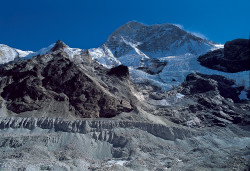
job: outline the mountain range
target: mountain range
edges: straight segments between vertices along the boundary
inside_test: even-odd
[[[118,28],[110,35],[105,43],[98,47],[89,49],[71,48],[60,40],[36,52],[30,51],[24,51],[0,44],[0,170],[125,170],[246,170],[250,168],[249,162],[250,132],[250,84],[249,77],[250,67],[249,39],[237,39],[227,42],[223,45],[196,36],[182,29],[174,24],[166,24],[146,25],[135,21],[131,21]]]

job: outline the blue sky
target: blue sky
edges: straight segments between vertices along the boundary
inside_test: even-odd
[[[133,20],[141,22],[149,25],[153,24],[168,23],[181,24],[187,31],[203,34],[210,40],[221,43],[237,38],[248,38],[250,31],[250,15],[249,10],[250,4],[250,0],[211,0],[207,1],[199,0],[0,0],[0,43],[24,50],[38,50],[49,45],[59,39],[63,41],[70,46],[85,49],[99,46],[106,41],[107,38],[115,29],[129,21]]]

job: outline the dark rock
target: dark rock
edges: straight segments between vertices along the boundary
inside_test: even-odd
[[[59,39],[51,50],[52,52],[62,49],[66,47],[68,47],[65,43],[60,40]]]
[[[191,94],[202,93],[210,91],[216,91],[218,86],[216,81],[212,79],[208,79],[204,78],[200,75],[196,74],[189,74],[186,78],[186,83],[185,81],[183,85],[185,88],[182,92],[182,93],[188,95],[186,94]]]
[[[224,57],[227,59],[232,60],[247,61],[247,60],[249,61],[250,56],[249,50],[250,52],[249,45],[249,40],[247,39],[234,39],[236,40],[228,41],[226,42],[224,46]]]
[[[200,111],[204,110],[204,106],[203,106],[199,104],[195,105],[191,105],[190,104],[189,109],[192,113],[197,113],[195,112]]]
[[[247,91],[247,98],[250,99],[250,89],[248,90]]]
[[[103,88],[97,81],[99,79],[92,79],[95,75],[91,72],[87,74],[79,67],[69,59],[67,55],[59,49],[58,53],[47,54],[43,56],[38,56],[30,60],[23,61],[15,64],[5,66],[1,68],[0,77],[1,96],[6,100],[7,108],[9,110],[16,113],[20,113],[29,111],[46,109],[52,103],[59,103],[69,111],[62,111],[71,113],[75,116],[80,117],[94,118],[99,117],[112,117],[117,115],[122,112],[128,112],[132,110],[130,102],[123,97],[113,95]],[[118,76],[128,76],[128,67],[120,66],[113,70],[111,69],[112,73]],[[120,82],[112,78],[109,79],[119,85],[121,81]],[[105,75],[100,69],[100,73],[104,77],[109,77],[111,76]],[[58,46],[62,43],[57,42]],[[51,107],[55,109],[52,112],[57,108],[53,106]],[[92,77],[88,76],[92,73]]]
[[[194,74],[193,73],[188,75],[187,74],[186,80],[183,84],[184,89],[182,91],[183,94],[187,95],[192,94],[203,93],[211,91],[219,93],[222,97],[231,99],[235,102],[239,102],[241,101],[239,98],[240,92],[245,88],[242,86],[233,86],[235,81],[227,79],[225,77],[217,75],[207,75],[198,73]]]
[[[218,126],[225,127],[229,124],[233,123],[232,122],[222,118],[218,117],[215,117],[212,119],[214,124]]]
[[[249,40],[245,39],[234,39],[236,40],[229,41],[225,43],[224,49],[219,49],[198,57],[198,62],[199,60],[200,64],[206,67],[220,71],[233,73],[237,72],[250,70],[250,55]]]
[[[110,75],[114,75],[120,78],[129,78],[129,71],[128,67],[123,65],[119,65],[119,66],[109,69],[111,70],[107,73]]]

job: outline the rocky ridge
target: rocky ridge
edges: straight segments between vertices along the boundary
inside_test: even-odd
[[[132,96],[129,86],[126,92],[114,95],[115,94],[108,90],[107,84],[110,84],[110,90],[111,90],[113,86],[111,87],[112,82],[123,85],[125,88],[125,82],[128,83],[128,79],[122,81],[116,76],[109,76],[108,74],[109,70],[92,61],[89,57],[88,52],[82,52],[81,61],[76,61],[72,62],[67,53],[62,50],[66,45],[58,40],[51,53],[43,55],[39,55],[31,59],[7,65],[2,66],[1,69],[0,77],[2,103],[5,104],[8,110],[18,114],[22,113],[35,111],[42,116],[59,113],[58,114],[81,117],[111,117],[123,112],[128,112],[133,109],[127,96],[127,99],[124,94],[126,93]],[[109,82],[103,82],[101,77],[109,77]],[[94,72],[92,68],[98,68]],[[98,78],[100,79],[98,83]]]
[[[225,72],[235,73],[236,72],[246,71],[250,70],[250,45],[249,40],[245,39],[234,39],[236,40],[228,41],[226,42],[224,48],[209,52],[205,55],[199,56],[198,60],[200,63],[202,65],[209,68]]]

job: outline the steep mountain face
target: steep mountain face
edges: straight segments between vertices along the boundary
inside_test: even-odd
[[[199,56],[198,60],[200,63],[202,65],[209,68],[225,72],[236,73],[234,72],[246,71],[250,70],[250,45],[249,40],[245,39],[234,39],[236,40],[229,41],[225,43],[224,49],[220,49],[213,51],[201,56]]]
[[[2,103],[6,104],[7,109],[17,114],[27,113],[37,113],[36,116],[49,116],[57,113],[59,114],[80,117],[111,117],[123,112],[128,112],[132,110],[129,99],[125,97],[122,97],[122,93],[116,96],[106,88],[102,87],[115,81],[118,89],[120,84],[128,88],[128,95],[129,93],[129,87],[124,85],[121,80],[115,76],[108,75],[109,70],[102,67],[90,59],[87,51],[83,51],[81,54],[81,62],[76,61],[72,62],[67,53],[63,50],[67,46],[59,40],[47,55],[39,55],[31,59],[20,62],[2,66],[0,71],[1,97],[4,99]],[[98,74],[109,79],[106,84],[97,77],[96,74]],[[96,68],[99,67],[95,74],[90,68]],[[128,78],[123,80],[127,85]],[[85,67],[85,69],[81,69],[81,67]]]
[[[136,22],[129,22],[122,26],[112,33],[104,44],[100,47],[96,49],[91,50],[92,54],[91,54],[94,58],[98,59],[101,57],[106,57],[115,58],[119,61],[125,65],[130,66],[138,67],[143,65],[142,60],[154,58],[160,58],[168,56],[181,55],[188,53],[195,55],[201,54],[205,52],[210,49],[215,48],[215,44],[207,40],[202,39],[183,30],[176,26],[172,24],[164,24],[158,25],[158,24],[149,26]],[[106,66],[111,64],[116,65],[117,63],[115,59],[111,59],[108,63],[106,61]],[[99,53],[102,52],[102,54]]]
[[[162,57],[167,56],[179,55],[184,53],[199,54],[213,47],[212,43],[208,41],[195,36],[187,32],[172,24],[168,24],[154,25],[148,26],[140,23],[134,22],[129,22],[119,28],[110,35],[107,41],[104,45],[109,48],[113,52],[114,56],[118,58],[127,54],[131,49],[136,48],[143,53],[152,58]]]

